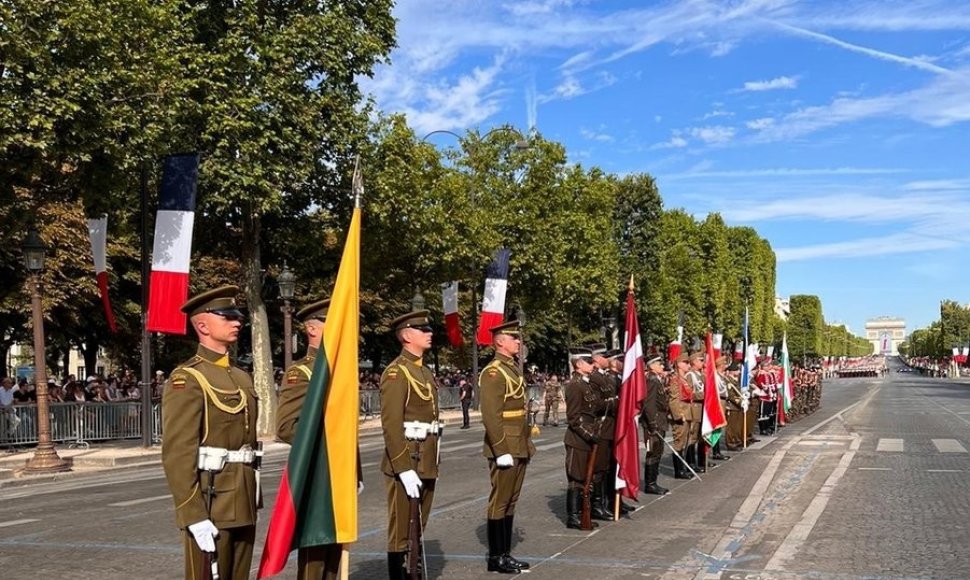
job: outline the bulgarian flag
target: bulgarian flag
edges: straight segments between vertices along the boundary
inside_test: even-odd
[[[615,447],[614,452],[617,463],[616,488],[623,495],[636,501],[640,485],[639,435],[638,420],[640,405],[646,394],[646,384],[644,371],[643,352],[634,298],[633,279],[631,275],[626,304],[626,323],[625,327],[626,343],[623,372],[615,433]]]
[[[463,344],[463,339],[459,322],[458,307],[458,282],[455,281],[442,284],[442,288],[443,310],[447,336],[452,347],[457,348]]]
[[[156,218],[150,279],[147,330],[171,334],[185,334],[187,316],[179,309],[188,297],[191,250],[198,175],[199,154],[193,153],[169,156],[164,159],[158,209]]]
[[[716,360],[714,353],[712,334],[708,332],[706,338],[705,379],[702,430],[702,436],[710,446],[714,446],[720,438],[726,422],[720,403],[716,380]]]
[[[108,277],[106,269],[106,248],[107,216],[103,215],[99,218],[87,220],[97,281],[101,298],[105,311],[106,319],[111,333],[117,333],[115,318],[111,306],[108,291]]]
[[[782,385],[782,409],[786,417],[791,407],[794,395],[792,388],[790,358],[787,343],[787,332],[783,336],[782,350],[781,354],[783,374]]]
[[[301,411],[298,426],[283,474],[270,522],[257,577],[265,578],[283,571],[290,551],[303,547],[356,542],[358,535],[357,500],[358,462],[358,369],[360,244],[361,212],[359,206],[360,176],[355,168],[354,185],[357,198],[328,312],[323,338]]]
[[[479,345],[492,345],[491,328],[499,325],[503,322],[509,266],[510,250],[506,248],[500,248],[495,253],[493,260],[487,269],[485,291],[483,296],[482,311],[480,316],[476,339]]]

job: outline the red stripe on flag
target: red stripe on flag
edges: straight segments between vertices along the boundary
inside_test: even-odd
[[[459,322],[458,312],[453,312],[444,315],[447,336],[451,346],[456,348],[461,346],[463,343],[463,338]]]
[[[492,335],[490,331],[491,328],[501,325],[503,321],[503,313],[499,312],[481,312],[477,338],[479,345],[490,345],[492,342]]]
[[[279,573],[285,568],[289,553],[292,551],[292,542],[295,531],[296,521],[296,514],[288,479],[288,464],[284,469],[272,515],[266,541],[260,563],[258,574],[259,580]]]
[[[108,281],[107,272],[102,271],[97,273],[97,280],[101,298],[105,311],[107,321],[109,328],[112,333],[117,333],[115,318],[110,304],[110,300],[108,292]]]
[[[189,273],[158,271],[152,271],[150,277],[149,299],[147,329],[151,331],[182,335],[186,334],[186,323],[187,317],[179,308],[187,301],[189,286]]]
[[[639,433],[637,421],[641,403],[646,394],[646,388],[642,349],[633,291],[628,292],[626,307],[626,345],[623,376],[624,380],[621,387],[615,434],[615,444],[614,453],[617,463],[617,477],[625,482],[625,487],[616,491],[636,502],[640,486]]]

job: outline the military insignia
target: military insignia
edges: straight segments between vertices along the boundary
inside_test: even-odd
[[[396,379],[398,374],[398,372],[396,369],[392,369],[387,371],[387,377],[390,379]]]
[[[498,371],[493,368],[488,371],[487,376],[490,378],[494,377],[497,373],[497,372]]]
[[[291,385],[295,384],[299,382],[299,371],[295,370],[292,370],[287,373],[286,378],[285,385]]]
[[[170,380],[170,384],[173,389],[183,389],[186,384],[186,377],[183,375],[173,375]]]

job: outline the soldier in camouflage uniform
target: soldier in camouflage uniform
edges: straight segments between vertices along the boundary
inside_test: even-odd
[[[560,404],[563,399],[562,392],[562,386],[557,375],[552,375],[546,383],[544,389],[544,402],[545,410],[542,425],[547,426],[551,410],[552,411],[553,421],[552,426],[559,427],[559,412]]]

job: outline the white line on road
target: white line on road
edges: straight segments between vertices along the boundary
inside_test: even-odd
[[[109,507],[126,507],[160,500],[165,499],[169,499],[172,497],[171,494],[164,494],[166,495],[155,496],[151,497],[125,501],[108,504]]]
[[[0,528],[4,527],[8,527],[18,525],[40,521],[39,519],[22,519],[18,520],[14,520],[5,522],[0,522]]]
[[[537,451],[543,451],[554,448],[558,447],[563,446],[563,442],[555,442],[553,443],[547,444],[535,447]]]
[[[877,445],[876,451],[883,452],[904,452],[904,440],[895,438],[880,438]]]
[[[859,467],[858,470],[867,471],[891,471],[891,468],[885,467]]]
[[[939,452],[944,453],[967,453],[967,449],[956,439],[932,439],[932,442]]]
[[[963,471],[964,470],[954,469],[927,469],[926,471],[929,473],[962,473]]]

